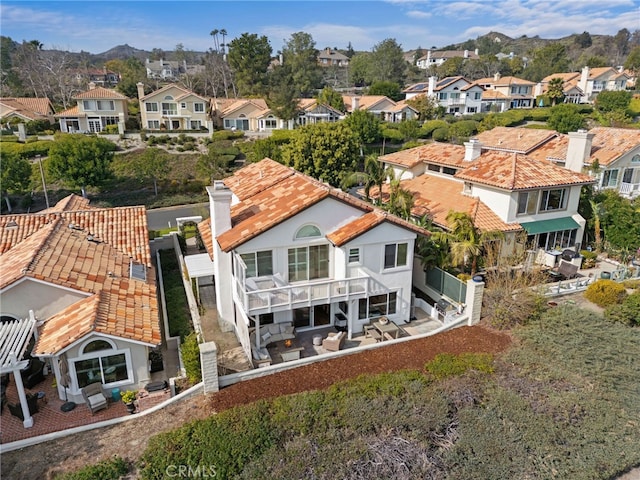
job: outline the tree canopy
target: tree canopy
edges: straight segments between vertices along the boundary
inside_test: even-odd
[[[356,110],[349,115],[344,121],[344,122],[356,136],[361,145],[374,143],[380,140],[382,133],[382,128],[380,120],[371,113],[363,110]]]
[[[370,83],[377,81],[388,81],[396,83],[400,85],[404,85],[407,67],[407,63],[404,59],[403,51],[400,44],[394,39],[388,38],[375,45],[373,48],[371,60],[373,67],[370,71]]]
[[[289,89],[292,89],[295,95],[299,97],[310,97],[312,92],[321,86],[321,75],[317,60],[318,51],[315,46],[315,42],[310,34],[303,32],[296,32],[291,35],[290,39],[286,41],[282,51],[283,55],[283,62],[286,67],[290,77],[290,82]]]
[[[376,81],[369,87],[368,92],[369,95],[382,95],[387,97],[395,101],[398,101],[404,99],[404,95],[401,90],[401,86],[397,83],[390,81]]]
[[[303,127],[295,131],[289,144],[283,147],[282,158],[285,164],[294,168],[299,171],[335,186],[339,186],[346,173],[354,171],[357,164],[359,144],[356,136],[344,122],[334,123],[321,123]]]
[[[324,87],[321,92],[317,95],[316,99],[318,103],[330,106],[341,112],[345,112],[345,107],[344,102],[342,96],[339,92],[335,90],[330,87]]]
[[[234,72],[236,85],[242,95],[263,94],[266,83],[267,70],[271,61],[272,49],[266,36],[259,36],[255,34],[243,33],[240,37],[232,40],[229,45],[228,61]]]
[[[573,104],[559,104],[551,108],[549,117],[546,123],[553,129],[561,133],[566,133],[583,128],[585,120],[584,116],[580,114],[578,106]]]
[[[72,134],[57,135],[55,142],[51,145],[47,162],[47,168],[52,177],[59,179],[75,187],[80,187],[85,196],[85,187],[101,187],[111,174],[111,165],[115,145],[104,138]]]

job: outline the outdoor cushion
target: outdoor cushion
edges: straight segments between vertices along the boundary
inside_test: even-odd
[[[277,287],[283,287],[287,286],[287,284],[283,277],[282,277],[280,273],[275,273],[277,274],[273,275],[273,280],[274,282]]]
[[[270,331],[267,331],[267,332],[263,334],[261,338],[262,338],[263,342],[268,342],[272,335]]]
[[[102,393],[98,394],[92,395],[87,398],[91,407],[95,407],[105,403],[107,401]]]
[[[258,287],[254,279],[253,278],[249,278],[245,280],[245,285],[247,289],[247,290],[252,291],[258,290]]]

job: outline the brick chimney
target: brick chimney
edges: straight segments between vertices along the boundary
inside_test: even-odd
[[[138,98],[141,99],[143,96],[144,98],[144,84],[141,82],[136,83],[137,89]]]
[[[464,160],[469,162],[474,160],[478,158],[481,154],[481,150],[482,144],[478,139],[470,139],[469,142],[464,142],[465,150]]]
[[[88,85],[89,90],[92,90],[96,88],[96,84],[93,82],[89,82]]]

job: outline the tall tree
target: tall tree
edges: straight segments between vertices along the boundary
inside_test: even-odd
[[[292,74],[290,65],[284,64],[273,69],[269,74],[269,89],[266,100],[269,107],[277,117],[285,121],[292,120],[296,115],[299,109],[298,103],[299,101],[294,88],[291,88],[291,82]]]
[[[546,95],[552,101],[552,105],[555,105],[564,98],[564,82],[562,78],[558,77],[550,79]]]
[[[636,78],[640,75],[640,46],[635,46],[630,52],[624,64],[624,68],[630,70]],[[635,88],[636,90],[640,90],[640,85],[638,81],[636,81]]]
[[[134,57],[130,57],[126,59],[116,59],[110,60],[105,63],[106,68],[120,74],[120,80],[116,88],[121,93],[130,98],[137,98],[137,83],[141,82],[144,83],[147,81],[146,69],[143,63],[138,59]]]
[[[318,94],[316,98],[319,104],[322,104],[330,106],[343,113],[345,110],[344,102],[341,94],[335,90],[330,87],[324,87],[320,93]]]
[[[351,59],[349,66],[349,83],[354,86],[360,87],[371,83],[371,74],[370,74],[372,58],[372,54],[368,52],[356,53]]]
[[[617,32],[613,39],[615,50],[615,65],[618,65],[622,63],[624,58],[629,52],[629,45],[631,38],[631,34],[628,29],[624,28]]]
[[[404,85],[406,73],[407,63],[404,59],[403,51],[400,44],[394,39],[388,38],[375,45],[373,48],[371,62],[373,68],[371,81],[389,81],[394,82],[400,85]]]
[[[153,180],[155,197],[158,195],[158,180],[164,179],[169,172],[169,154],[163,150],[156,148],[147,148],[141,154],[133,156],[124,166],[125,171],[133,175],[141,181]]]
[[[566,51],[566,47],[560,43],[551,43],[534,51],[532,60],[523,73],[525,78],[532,81],[537,82],[543,78],[554,73],[568,71],[569,67],[569,60]]]
[[[233,70],[235,77],[237,87],[241,95],[258,95],[264,92],[266,83],[267,71],[271,61],[272,49],[266,36],[259,36],[255,34],[243,33],[240,37],[232,40],[229,44],[229,51],[228,56],[229,64]]]
[[[335,186],[339,186],[343,178],[356,169],[358,154],[358,141],[347,125],[340,123],[322,123],[306,126],[295,130],[290,143],[283,147],[282,157],[285,165],[291,166],[297,170]]]
[[[382,133],[382,128],[380,120],[371,113],[363,110],[355,110],[343,121],[355,135],[358,140],[362,157],[364,145],[374,143],[380,140]]]
[[[285,41],[282,53],[284,65],[287,66],[291,76],[291,87],[297,96],[302,97],[310,97],[313,91],[319,88],[321,80],[321,74],[317,59],[318,52],[315,45],[315,42],[310,34],[303,32],[297,32],[292,34],[289,40]]]
[[[103,138],[80,135],[63,134],[56,137],[55,141],[49,150],[49,157],[47,161],[47,170],[54,178],[64,181],[72,186],[81,188],[83,196],[86,196],[86,187],[101,187],[111,174],[111,166],[115,144]]]
[[[31,185],[31,174],[32,170],[31,165],[28,160],[15,153],[7,152],[3,152],[0,162],[0,183],[2,190],[5,195],[5,200],[9,211],[11,211],[11,206],[8,193],[17,193],[25,191]]]
[[[423,121],[430,120],[437,117],[439,104],[435,97],[424,94],[420,94],[406,101],[407,104],[418,111],[419,120]]]
[[[357,185],[363,185],[365,197],[369,202],[371,199],[371,189],[376,186],[377,204],[382,206],[382,187],[388,178],[392,177],[394,172],[392,167],[385,168],[383,163],[378,160],[378,154],[370,154],[365,157],[362,171],[358,171],[352,172],[344,177],[342,185],[342,189],[347,189]]]
[[[403,100],[404,96],[401,90],[401,86],[397,83],[390,81],[376,81],[369,87],[368,92],[369,95],[382,95],[387,97],[395,101]]]

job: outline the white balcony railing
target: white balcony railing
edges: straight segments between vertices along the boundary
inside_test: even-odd
[[[633,198],[636,196],[640,195],[640,183],[635,184],[631,183],[621,182],[619,190],[619,194]]]

